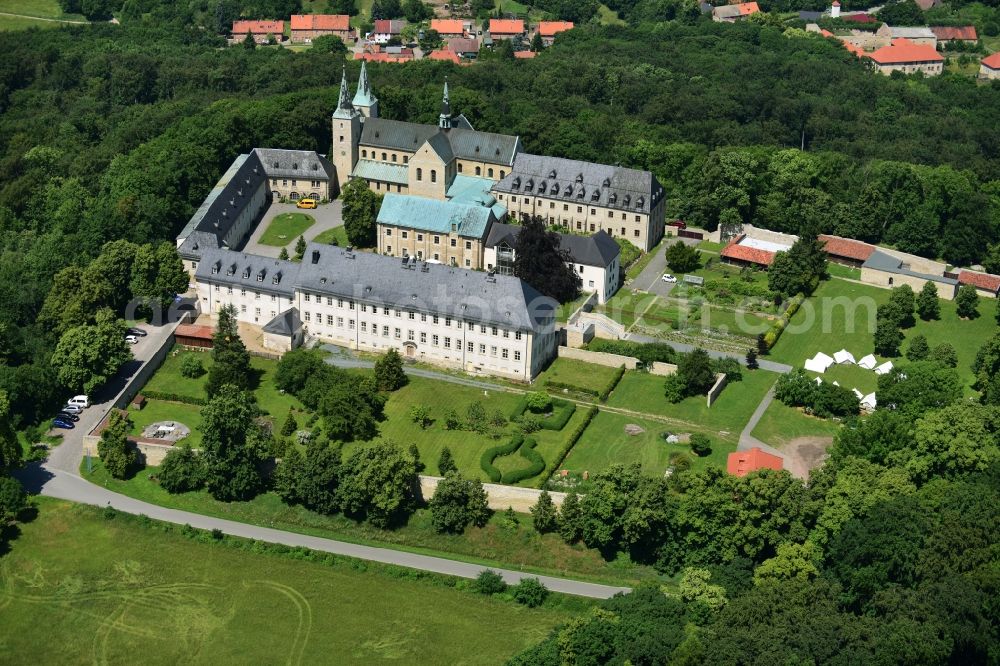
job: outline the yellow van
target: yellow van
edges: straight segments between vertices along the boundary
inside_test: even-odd
[[[306,209],[313,209],[317,208],[317,200],[309,198],[304,198],[299,200],[296,204],[297,208]]]

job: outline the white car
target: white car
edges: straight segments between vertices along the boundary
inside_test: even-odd
[[[134,335],[126,335],[125,337],[125,341],[130,344],[137,344],[139,340],[138,336]]]
[[[82,409],[89,407],[89,399],[87,395],[81,395],[83,394],[72,397],[68,400],[66,404],[76,406]]]
[[[661,280],[666,283],[677,283],[677,278],[670,274],[662,274]]]

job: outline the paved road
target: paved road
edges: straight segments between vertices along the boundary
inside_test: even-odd
[[[125,365],[116,378],[99,392],[91,396],[91,406],[83,411],[73,430],[57,430],[63,437],[63,442],[49,452],[47,468],[73,473],[77,472],[83,457],[83,437],[99,424],[118,398],[127,387],[130,380],[146,361],[150,359],[161,346],[163,342],[174,330],[176,323],[171,323],[158,326],[144,324],[138,327],[148,332],[147,337],[140,337],[138,343],[132,346],[134,359]]]
[[[696,245],[701,241],[685,238],[665,238],[665,242],[652,251],[656,254],[650,262],[628,287],[632,289],[637,289],[661,296],[668,296],[675,286],[675,283],[666,283],[662,281],[662,275],[668,271],[666,264],[665,248],[679,239],[687,245]]]
[[[120,511],[177,524],[187,524],[200,529],[218,529],[229,535],[291,546],[299,546],[339,555],[465,578],[474,578],[489,567],[441,558],[389,549],[355,544],[252,525],[158,506],[115,493],[93,484],[74,474],[36,465],[18,475],[30,490],[55,498],[103,507],[110,506]],[[537,578],[551,591],[580,596],[602,599],[629,592],[630,588],[603,585],[503,569],[494,569],[509,583],[516,583],[525,578]]]

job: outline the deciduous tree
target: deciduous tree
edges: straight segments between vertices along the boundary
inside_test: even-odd
[[[940,314],[940,305],[936,286],[931,280],[924,283],[917,298],[916,305],[916,310],[920,318],[925,321],[935,320],[939,318]]]
[[[132,472],[138,463],[138,452],[134,445],[128,440],[128,434],[131,424],[127,416],[118,410],[113,410],[109,413],[107,426],[103,431],[98,442],[98,453],[105,468],[112,477],[119,479],[124,479]]]
[[[382,197],[370,189],[366,181],[361,178],[354,178],[344,185],[341,191],[342,205],[342,213],[346,235],[352,246],[366,248],[376,246],[376,218],[381,205]]]
[[[469,524],[482,528],[488,522],[491,512],[488,506],[486,493],[481,482],[464,478],[456,474],[450,474],[440,481],[429,503],[432,524],[437,531],[461,534]]]
[[[255,420],[259,414],[259,409],[252,394],[232,385],[225,385],[218,388],[202,411],[202,457],[204,464],[207,491],[216,499],[222,501],[239,501],[251,499],[263,490],[264,482],[260,467],[265,457],[264,436]]]
[[[978,306],[979,298],[975,287],[971,285],[962,285],[959,289],[956,298],[957,313],[959,317],[966,319],[972,319],[978,317]]]
[[[515,244],[514,274],[529,284],[543,294],[563,303],[571,301],[578,296],[581,283],[580,278],[574,270],[568,252],[560,247],[560,239],[559,235],[546,229],[542,218],[536,216],[524,220]]]
[[[367,519],[374,527],[385,528],[404,518],[413,510],[418,479],[414,461],[396,446],[387,442],[379,442],[355,450],[344,463],[339,495],[341,508],[346,514]]]

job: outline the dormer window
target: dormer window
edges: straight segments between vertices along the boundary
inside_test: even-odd
[[[585,197],[585,188],[581,187],[577,192],[577,199],[581,199]]]
[[[615,204],[617,200],[617,195],[614,193],[610,194],[610,195],[608,200],[610,204]]]
[[[610,180],[609,178],[605,178],[603,181],[603,186],[605,187],[609,187],[610,185]]]
[[[249,268],[248,268],[243,272],[242,277],[245,279],[249,278],[251,272]]]
[[[623,200],[623,202],[625,206],[629,206],[631,198],[630,195],[626,194]]]
[[[512,188],[515,189],[519,189],[520,187],[521,181],[519,177],[515,177],[515,178],[512,183]]]
[[[546,181],[543,181],[539,184],[538,189],[538,193],[543,195],[546,191]]]
[[[532,191],[533,187],[533,179],[529,179],[525,185],[525,191],[529,192]]]
[[[636,204],[638,208],[642,208],[644,205],[644,197],[640,196],[637,200]]]
[[[600,197],[600,191],[598,190],[594,190],[591,197],[592,201],[597,201]]]
[[[575,180],[576,183],[582,183],[583,181],[583,176],[581,172],[580,174],[578,174]]]
[[[258,282],[262,282],[264,281],[265,273],[265,269],[264,271],[263,269],[258,272],[256,277]]]
[[[279,272],[272,277],[272,284],[278,284],[280,281],[281,273]]]
[[[235,274],[236,269],[236,265],[232,264],[227,270],[226,274],[227,276],[231,276]]]
[[[293,163],[292,165],[292,169],[295,170],[299,169],[298,168],[298,163]]]
[[[218,273],[220,269],[220,265],[217,261],[211,268],[211,272],[213,275]]]
[[[551,170],[549,173],[548,177],[552,179],[556,178],[556,172],[555,170]]]
[[[319,169],[319,165],[315,163],[314,162],[311,166],[311,167],[313,171],[317,171]]]
[[[564,190],[564,196],[568,196],[572,195],[573,187],[572,185],[567,185]]]

